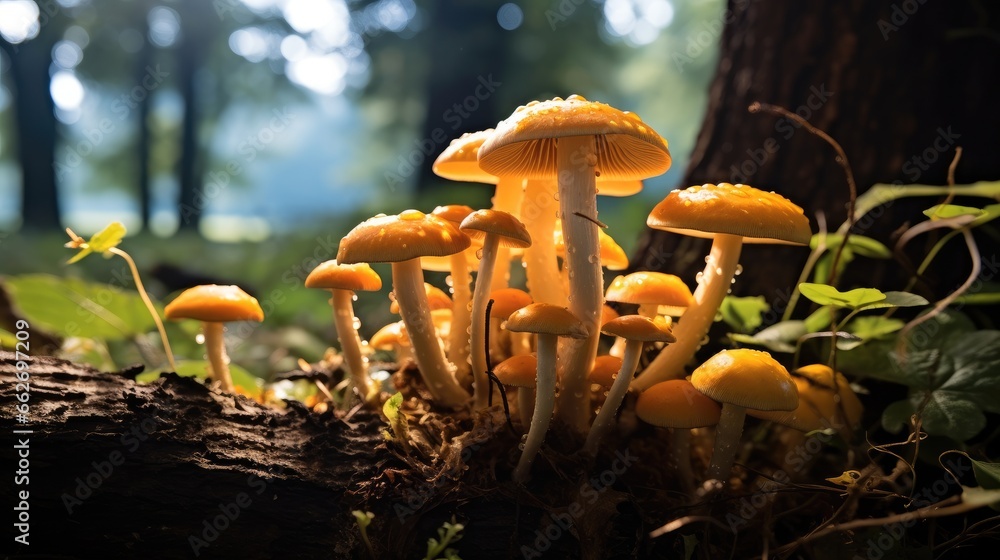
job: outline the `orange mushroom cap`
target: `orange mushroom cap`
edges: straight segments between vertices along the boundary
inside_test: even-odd
[[[205,322],[254,321],[261,322],[265,317],[257,300],[235,285],[200,285],[184,291],[164,308],[166,319],[193,319]]]

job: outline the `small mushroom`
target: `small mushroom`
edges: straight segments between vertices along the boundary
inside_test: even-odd
[[[490,336],[491,356],[495,363],[503,360],[510,355],[530,353],[530,339],[525,346],[524,340],[515,340],[510,332],[502,328],[502,324],[514,312],[533,303],[530,295],[525,291],[515,288],[505,288],[498,290],[493,290],[488,297],[494,302],[490,312]],[[506,346],[510,348],[509,353],[502,340],[506,336],[511,343]],[[519,336],[518,339],[526,337]],[[516,346],[520,346],[519,350]]]
[[[514,481],[523,482],[527,479],[532,463],[542,444],[550,423],[555,406],[556,360],[558,337],[563,336],[579,339],[583,339],[589,336],[586,325],[580,321],[567,308],[541,303],[535,303],[513,313],[506,322],[506,329],[516,332],[529,332],[537,335],[537,387],[535,405],[527,437],[524,443],[523,452],[513,474]]]
[[[471,357],[474,385],[475,408],[482,408],[486,406],[490,390],[490,385],[486,373],[486,353],[485,342],[487,325],[486,320],[486,307],[488,302],[497,249],[502,246],[524,248],[531,245],[531,239],[523,223],[507,212],[488,210],[479,210],[466,217],[461,224],[461,230],[472,239],[482,240],[483,247],[473,300],[471,323]]]
[[[400,370],[407,368],[413,360],[411,344],[402,321],[398,321],[384,326],[372,336],[368,342],[370,347],[379,350],[390,351],[394,353],[396,364]]]
[[[494,373],[503,385],[517,388],[517,394],[518,412],[522,426],[526,431],[530,425],[535,401],[535,395],[537,364],[537,358],[531,354],[525,354],[508,358],[495,367]]]
[[[470,239],[450,222],[415,210],[407,210],[396,216],[377,215],[358,225],[341,240],[337,257],[338,262],[348,264],[359,262],[392,262],[393,291],[410,338],[417,365],[436,403],[444,407],[457,408],[466,405],[468,396],[454,376],[436,335],[423,286],[423,276],[419,259],[424,256],[447,256],[466,249],[471,243]]]
[[[667,343],[675,341],[668,323],[661,318],[655,320],[637,315],[627,315],[604,324],[601,332],[626,339],[626,345],[621,368],[601,409],[594,421],[583,448],[590,454],[595,454],[598,445],[613,423],[615,415],[627,392],[638,364],[644,342],[662,342]]]
[[[690,447],[691,429],[717,425],[720,419],[721,411],[720,405],[695,389],[689,380],[669,380],[657,384],[641,394],[636,403],[636,415],[645,422],[660,427],[671,429],[670,458],[672,465],[677,469],[678,477],[686,494],[693,495],[694,477],[691,466]]]
[[[599,255],[601,266],[609,270],[615,271],[628,269],[629,264],[628,257],[624,250],[603,229],[598,229]],[[563,288],[568,294],[570,290],[569,268],[567,264],[567,250],[562,230],[562,220],[557,220],[554,236],[554,243],[556,254],[563,262],[561,270]]]
[[[332,296],[330,301],[333,309],[334,324],[348,374],[363,401],[367,401],[371,395],[371,386],[367,369],[367,359],[363,356],[361,341],[358,333],[359,323],[353,309],[354,291],[376,291],[382,288],[381,278],[368,264],[340,265],[334,259],[320,264],[305,278],[305,286],[309,288],[330,290]]]
[[[770,411],[793,411],[798,405],[798,394],[796,386],[786,369],[766,352],[748,349],[722,350],[693,371],[690,381],[696,389],[713,400],[722,403],[721,417],[718,425],[712,459],[707,478],[720,481],[724,487],[728,483],[732,466],[742,433],[747,409]]]
[[[200,285],[184,291],[165,307],[165,317],[170,320],[193,319],[201,321],[207,355],[211,368],[211,377],[218,383],[224,391],[233,392],[234,388],[228,365],[229,359],[226,353],[224,341],[224,323],[235,321],[263,321],[264,314],[257,300],[235,285]]]
[[[694,302],[691,291],[683,281],[675,275],[648,271],[640,271],[628,275],[616,277],[609,286],[605,295],[606,301],[639,305],[637,312],[640,316],[652,318],[660,314],[671,316],[678,316]],[[609,352],[613,355],[620,356],[624,353],[625,341],[619,337]]]

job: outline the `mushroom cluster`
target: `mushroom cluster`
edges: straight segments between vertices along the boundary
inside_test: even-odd
[[[512,478],[526,482],[554,419],[588,457],[596,457],[613,434],[619,412],[671,430],[670,457],[687,492],[695,478],[689,454],[691,430],[715,426],[714,454],[705,477],[727,484],[746,415],[803,430],[832,428],[848,439],[861,407],[841,376],[818,366],[802,368],[794,378],[766,352],[726,349],[697,367],[696,354],[740,269],[738,261],[743,243],[808,244],[812,232],[802,209],[780,195],[739,184],[707,184],[670,192],[653,210],[646,222],[650,227],[714,240],[704,271],[691,280],[653,271],[637,271],[606,282],[603,270],[627,270],[629,261],[598,218],[597,194],[627,196],[642,190],[641,180],[664,173],[672,163],[666,141],[636,115],[575,95],[521,106],[495,128],[458,137],[436,160],[433,171],[447,179],[495,184],[492,209],[441,206],[428,213],[410,209],[393,216],[379,214],[354,227],[341,241],[335,260],[320,264],[305,281],[308,287],[330,290],[345,372],[362,398],[375,405],[380,397],[368,378],[366,352],[372,348],[392,351],[398,364],[414,363],[431,402],[440,410],[468,410],[475,419],[497,406],[491,377],[516,390],[520,428],[527,433]],[[383,327],[365,347],[351,306],[356,291],[380,289],[382,281],[367,263],[391,263],[393,308],[402,321]],[[167,308],[168,317],[192,316],[208,322],[228,318],[190,310],[183,296]],[[451,295],[425,282],[423,270],[448,271]],[[215,378],[227,388],[223,357],[211,356]],[[511,265],[525,268],[525,286],[512,285]],[[219,329],[205,325],[215,345]]]

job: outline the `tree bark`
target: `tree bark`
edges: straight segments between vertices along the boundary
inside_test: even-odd
[[[803,207],[817,232],[816,211],[825,212],[828,230],[835,230],[846,217],[848,194],[845,177],[830,146],[786,119],[769,113],[749,113],[747,107],[755,101],[784,106],[828,133],[844,147],[861,192],[876,182],[945,184],[947,168],[957,144],[965,149],[955,177],[959,183],[1000,178],[1000,139],[994,127],[1000,120],[1000,105],[992,98],[1000,85],[1000,4],[972,2],[901,2],[758,0],[730,0],[725,16],[720,58],[703,124],[681,187],[711,182],[741,182],[782,194]],[[780,312],[808,251],[780,246],[747,246],[741,261],[748,273],[740,277],[732,290],[738,295],[764,295]],[[690,280],[701,267],[710,242],[647,229],[632,262],[633,268],[669,271]],[[874,224],[861,223],[854,231],[891,243],[891,232],[907,220],[924,219],[917,213],[939,201],[930,199],[903,199],[893,204]],[[900,290],[909,273],[891,261],[877,261],[843,282]],[[956,287],[968,272],[968,258],[958,250],[943,257],[934,281],[938,297]]]

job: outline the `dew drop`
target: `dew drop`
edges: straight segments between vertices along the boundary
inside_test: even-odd
[[[580,399],[584,396],[583,392],[577,391],[573,393],[574,398]]]
[[[700,340],[699,345],[702,346],[708,344],[709,340],[709,338],[707,334]]]
[[[720,267],[716,267],[715,270],[715,274],[721,276],[723,273],[723,269]]]
[[[476,250],[476,258],[480,260],[482,259],[483,255],[483,249],[481,248]]]
[[[704,279],[704,273],[700,270],[696,275],[695,279],[698,284],[702,284]]]
[[[446,285],[452,288],[454,287],[454,281],[452,276],[448,275],[447,277],[446,275],[445,281]]]
[[[466,305],[467,311],[471,313],[473,309],[473,304],[474,303],[470,302]]]
[[[743,268],[741,264],[737,264],[734,275],[738,276],[743,273]]]
[[[352,327],[356,330],[360,329],[361,325],[361,321],[358,317],[354,317],[352,320]]]
[[[727,295],[731,295],[732,293],[732,289],[730,288],[729,290],[728,288],[726,293]]]
[[[595,255],[590,255],[588,258],[588,262],[592,264],[596,264],[599,260],[599,257]]]
[[[204,334],[198,333],[195,338],[196,343],[200,345],[205,343],[205,338]]]
[[[735,277],[730,280],[731,285],[736,283],[736,279]]]
[[[353,302],[357,302],[358,300],[358,296],[355,292],[355,294],[352,294],[352,300]]]

